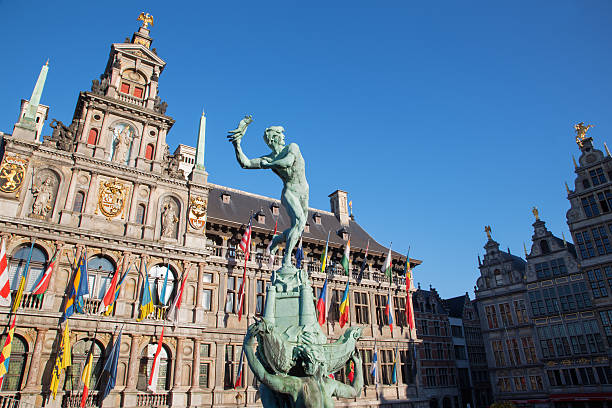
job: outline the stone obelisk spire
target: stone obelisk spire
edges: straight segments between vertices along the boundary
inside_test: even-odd
[[[195,183],[206,184],[207,180],[207,173],[205,169],[204,161],[205,149],[205,142],[206,120],[205,112],[203,111],[200,118],[198,138],[196,150],[196,161],[195,165],[191,174],[191,181]]]
[[[26,138],[32,138],[37,141],[37,133],[42,127],[42,122],[46,117],[46,111],[49,107],[45,107],[45,111],[42,115],[42,121],[37,122],[37,113],[38,115],[40,101],[44,87],[48,71],[48,60],[42,67],[30,99],[27,101],[22,101],[22,107],[19,119],[15,126],[13,135]]]

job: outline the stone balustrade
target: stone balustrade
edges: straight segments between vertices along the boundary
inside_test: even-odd
[[[138,394],[137,399],[137,407],[152,407],[163,408],[168,407],[171,403],[168,393],[162,394],[147,394],[141,393],[143,394]]]
[[[29,293],[23,293],[21,299],[19,307],[25,309],[30,309],[41,310],[43,305],[44,295],[40,296]],[[17,290],[13,290],[11,293],[13,301],[16,298]]]

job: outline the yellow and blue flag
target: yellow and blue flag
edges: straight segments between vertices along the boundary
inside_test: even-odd
[[[11,323],[7,338],[5,342],[4,346],[0,355],[0,387],[4,378],[4,375],[8,372],[9,368],[9,364],[12,345],[12,340],[14,335],[15,327],[16,315],[14,315],[12,323]]]
[[[89,294],[87,270],[87,258],[86,251],[84,251],[80,258],[78,267],[75,274],[72,287],[70,291],[69,297],[66,302],[64,312],[59,322],[62,323],[72,315],[75,311],[78,313],[84,313],[83,306],[83,296]]]
[[[145,273],[143,286],[140,304],[140,309],[139,316],[136,321],[141,321],[149,315],[154,311],[154,307],[151,294],[148,278],[148,274],[146,268],[145,264]]]

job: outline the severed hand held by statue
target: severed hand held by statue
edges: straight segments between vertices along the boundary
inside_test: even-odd
[[[252,121],[252,115],[247,115],[239,123],[238,128],[228,131],[227,137],[231,143],[235,143],[239,142],[246,132],[248,126]]]

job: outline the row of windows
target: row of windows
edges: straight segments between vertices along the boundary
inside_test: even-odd
[[[612,266],[603,266],[605,267],[600,267],[587,271],[587,274],[593,296],[595,298],[607,297],[612,289]]]
[[[609,239],[607,230],[605,226],[599,226],[583,231],[575,232],[575,240],[578,245],[579,252],[582,259],[586,259],[607,254],[612,253],[612,246]],[[608,227],[612,232],[612,223]],[[596,254],[595,248],[597,252]]]
[[[87,143],[90,145],[97,145],[99,140],[99,128],[91,128],[88,135]],[[145,158],[148,160],[153,160],[154,157],[155,147],[153,143],[148,143],[145,148]]]
[[[513,308],[511,307],[510,303],[501,303],[498,305],[489,305],[485,306],[485,312],[489,329],[496,329],[500,327],[497,311],[498,307],[501,318],[502,327],[510,327],[515,324],[514,315],[516,319],[516,324],[520,325],[528,322],[528,317],[526,311],[524,299],[517,299],[512,302]],[[515,310],[513,314],[511,309]]]
[[[454,358],[453,347],[451,343],[438,343],[424,342],[422,346],[422,352],[420,353],[422,360],[449,360]]]
[[[580,310],[591,307],[592,303],[588,293],[586,283],[584,282],[577,282],[570,284],[560,285],[556,287],[545,288],[540,290],[534,290],[529,292],[529,299],[533,316],[540,316]]]
[[[451,367],[446,368],[425,368],[425,374],[423,378],[423,387],[440,387],[451,386],[456,384],[456,378],[455,369]]]
[[[606,335],[609,347],[610,346],[612,346],[612,308],[611,310],[601,311],[599,312],[604,331],[605,336]]]
[[[604,384],[610,384],[611,377],[610,367],[606,366],[599,366],[597,367],[583,367],[579,368],[557,369],[547,370],[548,379],[551,386],[589,385]]]
[[[546,278],[550,278],[552,276],[558,276],[566,274],[567,270],[563,258],[560,258],[549,261],[551,262],[543,262],[535,264],[535,269],[538,279]]]
[[[378,349],[378,367],[379,375],[378,380],[384,384],[388,385],[392,384],[392,376],[395,358],[398,361],[396,370],[400,371],[396,375],[398,382],[405,384],[413,384],[416,373],[416,362],[413,357],[413,350],[399,350],[397,358],[394,357],[395,351],[390,349]],[[374,385],[374,379],[371,374],[373,353],[373,349],[359,349],[361,357],[364,376],[364,385]],[[342,372],[340,375],[336,374],[336,379],[341,379],[346,378]]]
[[[523,361],[527,364],[533,364],[537,361],[535,345],[532,337],[521,337],[520,340],[515,338],[507,338],[505,341],[501,340],[492,340],[491,344],[496,367],[516,366],[515,367],[523,365]],[[520,351],[521,347],[523,352],[522,356]]]
[[[438,336],[445,337],[449,336],[450,332],[450,326],[449,322],[432,319],[433,320],[420,319],[416,319],[417,330],[417,334],[420,336],[426,335],[427,336]]]
[[[543,357],[547,358],[603,352],[605,348],[596,320],[587,320],[561,324],[556,324],[536,328],[540,342]]]
[[[527,377],[526,376],[508,377],[498,377],[497,386],[501,392],[522,392],[530,390],[537,391],[543,390],[543,382],[541,376],[535,375],[531,375]]]

